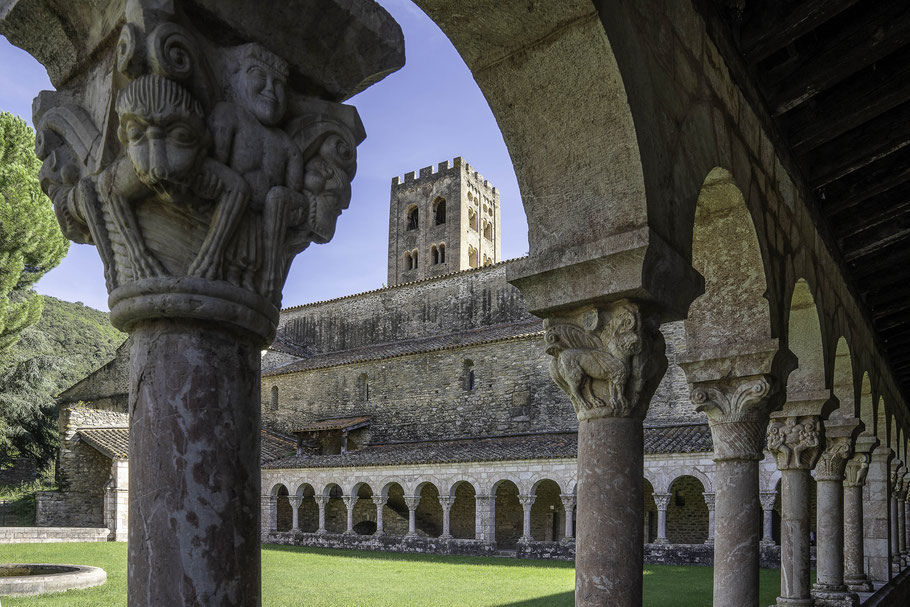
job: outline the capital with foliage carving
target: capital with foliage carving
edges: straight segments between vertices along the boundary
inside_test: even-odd
[[[113,325],[127,331],[148,319],[171,318],[218,322],[267,343],[275,336],[282,291],[293,258],[311,244],[330,241],[339,215],[348,207],[356,164],[356,147],[366,136],[355,108],[338,103],[368,79],[398,67],[403,57],[371,46],[372,39],[357,42],[362,65],[350,70],[351,83],[339,84],[326,66],[309,65],[311,49],[294,49],[285,33],[263,32],[255,38],[226,5],[195,6],[197,1],[126,0],[122,3],[91,3],[101,29],[120,28],[110,33],[115,44],[86,49],[88,60],[60,81],[60,92],[42,92],[35,101],[36,152],[43,161],[41,185],[52,201],[63,233],[75,242],[94,244],[103,262]],[[351,17],[351,28],[367,38],[371,24]],[[349,10],[327,2],[326,10]],[[87,40],[109,39],[94,34]]]
[[[713,492],[704,492],[703,494],[705,501],[706,506],[709,511],[713,511],[715,508],[716,494]]]
[[[301,505],[303,500],[303,496],[299,496],[295,495],[296,496],[289,496],[289,503],[293,509],[298,509]]]
[[[656,506],[658,510],[667,510],[672,497],[672,493],[654,493],[653,496]]]
[[[776,418],[769,423],[767,433],[767,447],[775,456],[779,470],[811,470],[817,462],[824,448],[823,441],[822,425],[820,419],[814,416]]]
[[[580,421],[608,417],[618,417],[644,419],[652,396],[667,367],[664,339],[659,330],[657,318],[644,312],[639,304],[628,300],[621,300],[607,305],[587,307],[570,316],[549,318],[544,321],[546,353],[551,356],[550,373],[557,385],[569,395]]]
[[[852,439],[849,437],[833,437],[827,436],[825,448],[821,454],[815,468],[817,481],[843,481],[846,467],[852,455]]]
[[[419,504],[421,499],[420,495],[414,496],[402,496],[409,510],[416,510]]]
[[[770,492],[760,492],[759,497],[762,509],[764,511],[772,510],[776,502],[777,496],[777,491],[772,491]]]
[[[707,415],[711,429],[714,446],[715,460],[740,459],[760,460],[763,456],[762,449],[769,416],[770,401],[773,391],[774,384],[770,375],[760,375],[699,384],[692,389],[690,397],[697,410]]]
[[[570,511],[575,508],[576,502],[576,496],[573,494],[560,494],[560,498],[565,509],[565,510]]]
[[[359,498],[357,495],[343,495],[342,498],[348,510],[353,510],[355,507]]]

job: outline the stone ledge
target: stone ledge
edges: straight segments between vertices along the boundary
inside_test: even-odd
[[[31,543],[74,542],[101,542],[108,541],[110,533],[108,528],[57,527],[0,527],[0,544]]]

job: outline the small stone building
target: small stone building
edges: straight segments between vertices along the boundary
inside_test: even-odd
[[[541,322],[527,311],[521,293],[505,280],[509,261],[499,261],[499,200],[497,190],[459,158],[393,180],[390,210],[389,287],[283,310],[276,340],[262,358],[262,536],[263,542],[396,550],[572,558],[574,549],[577,419],[569,399],[550,378]],[[712,551],[714,472],[711,436],[704,415],[694,410],[683,371],[674,362],[686,351],[682,323],[663,325],[670,368],[653,398],[645,425],[645,536],[649,559],[656,562],[710,562]],[[41,494],[38,507],[39,525],[107,526],[113,539],[125,539],[128,480],[128,341],[113,361],[61,394],[58,474],[64,491]],[[765,542],[770,547],[778,535],[777,470],[772,457],[762,463]],[[472,228],[470,209],[478,218],[486,213],[492,232],[484,245],[483,222]],[[464,253],[472,243],[490,255],[479,263]],[[411,254],[410,270],[399,264]]]

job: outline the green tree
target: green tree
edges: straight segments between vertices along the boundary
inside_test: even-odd
[[[51,202],[40,189],[39,174],[41,163],[35,155],[35,135],[31,128],[20,118],[6,112],[0,112],[0,361],[6,357],[24,329],[38,321],[42,311],[42,299],[31,288],[37,280],[61,261],[68,249],[68,241],[61,233],[56,221]]]

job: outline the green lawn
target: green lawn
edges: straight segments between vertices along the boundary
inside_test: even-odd
[[[378,607],[406,605],[410,607],[571,607],[574,571],[571,563],[490,558],[442,557],[268,546],[263,548],[263,607],[297,607],[305,596],[307,607]],[[83,544],[48,544],[0,545],[0,562],[44,562],[71,563],[100,566],[108,572],[108,582],[102,587],[45,596],[3,599],[4,607],[104,607],[125,605],[126,575],[126,545],[122,543],[87,543]],[[709,606],[711,602],[712,569],[700,567],[647,566],[644,578],[645,605],[649,607],[688,607]],[[761,605],[774,604],[779,588],[779,572],[763,569]]]

